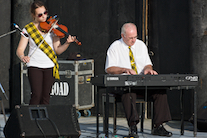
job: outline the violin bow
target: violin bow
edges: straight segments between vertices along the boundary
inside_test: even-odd
[[[31,58],[34,54],[36,51],[44,41],[45,39],[55,26],[58,21],[57,19],[55,22],[51,27],[43,39],[39,44],[32,54],[30,55],[32,56],[28,56]]]

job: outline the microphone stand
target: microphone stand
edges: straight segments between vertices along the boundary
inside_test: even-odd
[[[13,33],[16,32],[16,28],[15,30],[11,31],[0,36],[0,38],[1,38],[8,35]],[[8,99],[8,98],[0,82],[0,88],[6,99],[7,101]],[[1,102],[1,98],[0,96],[0,100]]]
[[[7,101],[8,99],[8,98],[0,82],[0,88],[6,99]]]
[[[14,31],[11,31],[0,36],[0,38],[1,38],[8,35],[13,33],[17,31],[16,30],[12,30]]]
[[[1,108],[4,116],[5,124],[6,122],[6,117],[4,105],[1,97],[0,96]],[[0,82],[0,88],[6,99],[7,101],[8,99],[8,98]]]
[[[3,113],[4,117],[5,125],[7,120],[6,117],[5,110],[2,98],[0,96],[1,109]],[[7,101],[8,99],[8,98],[0,82],[0,88],[6,99]],[[12,30],[14,31],[11,31],[0,36],[0,38],[1,38],[8,35],[13,33],[17,31],[16,30]]]

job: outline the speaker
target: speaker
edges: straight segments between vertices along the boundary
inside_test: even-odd
[[[14,110],[12,111],[8,120],[5,125],[4,130],[4,134],[6,138],[23,138],[21,137],[28,138],[54,138],[61,137],[61,136],[65,138],[78,138],[80,135],[80,129],[78,121],[75,107],[71,105],[31,105],[25,106],[16,106]]]

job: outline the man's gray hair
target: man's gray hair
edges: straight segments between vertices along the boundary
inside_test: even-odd
[[[135,26],[137,30],[137,28],[136,25],[133,23],[125,23],[121,28],[121,34],[124,34],[125,36],[126,31],[127,26],[128,27]]]

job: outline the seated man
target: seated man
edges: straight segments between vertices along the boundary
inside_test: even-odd
[[[111,44],[107,52],[105,71],[109,74],[126,74],[130,75],[141,74],[148,74],[157,75],[158,73],[152,69],[152,63],[149,57],[147,48],[145,44],[141,41],[137,39],[137,29],[135,24],[131,23],[127,23],[122,26],[121,31],[121,39],[117,40]],[[171,116],[168,104],[166,92],[161,90],[158,92],[148,93],[153,99],[154,103],[154,127],[152,131],[152,135],[167,136],[172,136],[172,133],[167,131],[162,124],[167,121],[171,120]],[[130,129],[129,136],[138,137],[137,133],[137,129],[136,125],[137,125],[139,121],[138,114],[136,110],[136,94],[139,93],[144,94],[138,90],[132,90],[130,93],[125,90],[122,95],[122,101],[125,112],[128,125]]]

